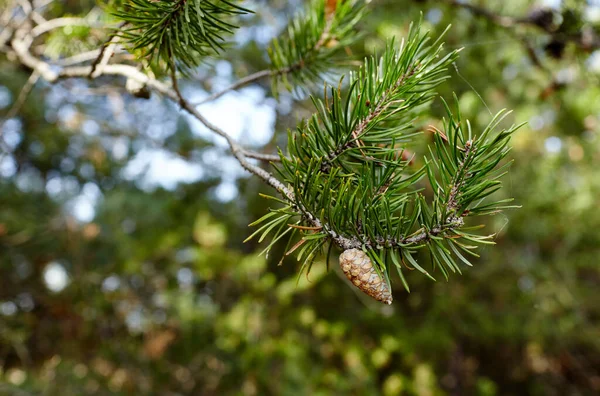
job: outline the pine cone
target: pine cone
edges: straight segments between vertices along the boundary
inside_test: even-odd
[[[358,288],[366,294],[386,304],[391,304],[393,299],[389,288],[387,284],[376,271],[370,259],[365,252],[357,249],[348,249],[343,252],[339,258],[341,269],[350,281]]]

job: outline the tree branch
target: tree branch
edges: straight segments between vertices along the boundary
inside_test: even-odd
[[[493,22],[498,25],[505,27],[512,27],[519,23],[522,23],[523,21],[517,18],[510,17],[497,14],[490,10],[467,2],[456,0],[445,0],[444,2],[449,5],[455,7],[463,8],[468,10],[474,15],[482,17],[487,19]]]
[[[52,19],[38,25],[32,29],[30,33],[33,38],[35,38],[47,32],[57,28],[71,26],[82,26],[98,28],[102,28],[106,27],[105,24],[99,21],[91,21],[84,18],[72,17],[64,17],[60,18]]]
[[[288,67],[277,70],[262,70],[249,75],[238,80],[219,92],[214,93],[198,102],[194,103],[195,106],[199,106],[217,99],[231,91],[236,90],[249,84],[260,80],[264,78],[280,76],[300,69],[306,66],[306,62],[302,58],[299,62]],[[323,46],[328,41],[333,21],[333,14],[327,15],[327,22],[325,27],[318,40],[308,53],[313,53],[319,51]]]
[[[470,140],[466,142],[464,152],[464,156],[463,160],[459,164],[456,173],[456,177],[450,191],[448,201],[446,206],[450,213],[450,217],[454,215],[459,206],[458,200],[461,188],[464,184],[467,177],[466,172],[466,165],[470,158],[471,154],[473,154],[475,150],[471,141]]]
[[[2,137],[4,124],[7,120],[15,116],[20,110],[33,87],[38,80],[40,75],[34,70],[21,90],[17,98],[12,106],[6,114],[4,118],[0,124],[0,138]]]
[[[179,89],[175,68],[171,67],[170,71],[173,90],[169,92],[173,95],[172,99],[178,102],[180,106],[203,124],[210,130],[220,136],[226,139],[232,153],[236,158],[242,167],[260,178],[283,195],[293,201],[293,195],[283,184],[267,171],[249,162],[248,161],[241,146],[227,133],[215,125],[211,123],[191,104],[183,97]]]
[[[77,66],[65,67],[57,71],[54,67],[30,54],[28,45],[32,41],[27,28],[21,27],[15,34],[11,45],[20,62],[32,70],[51,84],[63,78],[95,78],[104,75],[115,75],[122,76],[140,83],[170,99],[180,104],[182,108],[205,125],[208,129],[226,139],[234,156],[246,170],[258,176],[268,184],[287,197],[291,196],[286,187],[267,171],[247,161],[246,156],[252,158],[273,160],[273,158],[265,154],[255,153],[245,150],[225,132],[208,121],[188,102],[182,97],[179,91],[176,78],[172,75],[173,89],[159,80],[151,78],[133,66],[120,64],[108,64],[103,67],[100,73],[91,77],[92,66]]]
[[[443,0],[448,6],[466,9],[476,16],[484,18],[499,26],[506,28],[512,28],[519,25],[536,27],[557,40],[573,42],[580,47],[589,50],[593,50],[600,49],[600,35],[596,34],[593,30],[587,31],[582,31],[577,35],[563,33],[557,30],[557,26],[553,23],[549,23],[542,19],[544,15],[533,13],[524,17],[513,17],[498,14],[489,9],[459,0]]]
[[[195,106],[199,106],[206,103],[213,101],[219,98],[230,91],[238,89],[246,85],[251,83],[276,74],[270,70],[263,70],[247,76],[237,81],[224,89],[209,96],[205,98],[198,102],[194,103]]]
[[[91,68],[90,77],[94,78],[102,73],[102,68],[106,66],[109,62],[111,58],[115,51],[119,37],[117,34],[113,34],[102,46],[97,56],[92,63]],[[117,27],[120,29],[126,26],[127,22],[123,22]]]
[[[374,106],[372,111],[370,111],[368,115],[358,122],[355,128],[351,131],[352,139],[343,145],[328,153],[324,158],[321,167],[321,171],[328,172],[334,159],[352,145],[356,144],[359,148],[361,143],[360,138],[363,134],[370,123],[387,109],[393,103],[387,100],[389,95],[403,84],[405,80],[415,74],[418,68],[417,64],[409,67],[406,73],[402,74],[393,87],[383,92],[382,96]]]
[[[106,75],[121,76],[137,82],[179,104],[181,108],[199,121],[214,133],[226,140],[232,153],[243,168],[262,179],[265,183],[277,190],[290,204],[293,209],[300,214],[309,224],[325,233],[331,241],[343,249],[358,248],[356,249],[387,247],[403,248],[409,245],[419,244],[427,240],[432,236],[439,235],[462,225],[462,218],[452,218],[444,224],[429,230],[423,228],[411,235],[396,239],[385,239],[371,240],[365,235],[358,237],[348,237],[337,233],[327,224],[323,224],[316,215],[307,210],[295,196],[291,190],[269,172],[248,160],[252,158],[267,161],[275,161],[280,159],[276,156],[267,154],[253,153],[244,149],[227,133],[217,126],[209,122],[193,105],[184,98],[180,90],[175,67],[170,67],[172,87],[147,75],[134,66],[121,64],[106,64],[102,67],[94,69],[94,65],[80,66],[71,66],[59,68],[31,54],[30,47],[33,40],[31,36],[31,27],[26,24],[17,29],[11,41],[11,47],[17,58],[22,64],[50,83],[67,78],[85,78],[92,79]],[[252,81],[272,73],[262,72],[257,75],[247,77],[244,82]],[[244,85],[237,83],[237,87]]]
[[[281,162],[281,158],[277,155],[253,152],[252,151],[242,150],[242,154],[243,153],[245,157],[250,158],[257,159],[262,161],[271,162]]]

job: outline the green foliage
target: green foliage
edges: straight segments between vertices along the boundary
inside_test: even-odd
[[[305,88],[309,85],[321,81],[325,74],[344,63],[348,64],[347,48],[360,38],[360,33],[357,29],[357,25],[365,15],[364,0],[333,1],[323,0],[311,0],[304,10],[289,21],[287,29],[282,37],[273,40],[268,50],[269,57],[271,62],[271,69],[274,74],[272,81],[272,91],[276,93],[280,84],[284,85],[288,90]]]
[[[464,219],[474,215],[495,214],[505,208],[507,200],[483,200],[501,187],[499,180],[508,164],[497,167],[508,152],[507,145],[516,127],[494,132],[504,117],[499,113],[479,135],[473,134],[469,123],[454,115],[447,106],[448,118],[443,131],[434,131],[434,144],[422,167],[411,170],[410,161],[402,158],[402,147],[417,134],[414,122],[421,109],[437,94],[436,89],[446,79],[448,66],[457,59],[458,50],[441,57],[442,46],[438,40],[431,43],[428,35],[417,26],[410,29],[407,39],[396,50],[391,43],[381,58],[369,57],[359,71],[351,75],[347,95],[342,95],[341,88],[331,88],[331,98],[313,101],[318,113],[288,136],[288,155],[280,154],[282,163],[278,170],[285,183],[291,186],[295,198],[293,202],[283,202],[283,208],[273,210],[251,225],[263,224],[252,236],[261,234],[259,242],[272,232],[273,241],[266,250],[283,237],[289,234],[289,246],[299,230],[303,238],[290,251],[299,245],[297,256],[308,273],[315,258],[329,241],[345,249],[353,247],[367,251],[389,283],[390,268],[396,268],[404,285],[408,289],[400,263],[409,264],[433,279],[430,273],[412,257],[418,249],[425,248],[429,251],[434,265],[447,278],[449,272],[461,272],[457,261],[471,265],[463,253],[475,256],[473,243],[488,243],[489,235],[481,236],[463,231]],[[427,174],[433,195],[431,204],[420,194],[419,181]]]
[[[236,26],[229,21],[230,16],[252,12],[240,6],[235,1],[217,0],[206,1],[202,0],[159,0],[155,1],[137,0],[127,0],[113,14],[126,23],[119,33],[134,50],[140,50],[143,57],[147,57],[154,61],[162,60],[170,67],[172,61],[176,61],[178,66],[187,69],[197,66],[205,56],[215,54],[223,49],[224,35],[232,33]]]

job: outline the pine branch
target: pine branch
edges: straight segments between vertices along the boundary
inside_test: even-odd
[[[364,0],[338,0],[335,7],[331,7],[329,0],[312,0],[303,13],[298,14],[290,20],[286,33],[283,37],[273,40],[268,50],[273,78],[272,82],[274,95],[278,90],[281,83],[289,90],[319,81],[328,72],[344,63],[348,56],[343,50],[354,43],[360,36],[355,26],[365,14]]]
[[[101,69],[109,63],[111,57],[114,53],[115,49],[120,38],[117,34],[113,34],[102,46],[97,56],[94,60],[91,65],[91,70],[90,77],[94,78],[101,73]],[[123,28],[127,25],[127,22],[122,22],[118,27],[119,30]]]
[[[172,67],[171,53],[176,61],[176,67],[187,69],[197,66],[204,56],[220,52],[223,48],[224,40],[223,35],[232,33],[236,26],[229,21],[232,16],[249,13],[250,11],[230,1],[222,0],[130,0],[114,12],[115,16],[128,23],[128,29],[118,31],[124,41],[130,45],[133,50],[140,50],[143,57],[147,57],[154,61],[161,60]]]
[[[340,166],[350,172],[352,164],[360,164],[366,159],[376,161],[382,156],[387,156],[391,153],[397,154],[395,144],[408,142],[418,133],[411,123],[421,110],[421,106],[429,102],[433,97],[432,93],[435,87],[447,78],[443,74],[451,62],[456,59],[458,51],[454,51],[438,59],[442,48],[438,41],[429,45],[427,36],[420,33],[418,28],[412,27],[406,42],[402,44],[400,49],[395,49],[393,43],[389,44],[382,59],[368,58],[361,69],[351,76],[350,92],[344,103],[338,90],[331,89],[331,104],[315,100],[315,105],[320,112],[297,131],[292,149],[296,156],[313,155],[317,151],[323,158],[321,171],[327,171],[333,166]],[[320,142],[315,141],[318,136],[327,137]]]
[[[26,83],[22,88],[17,98],[4,117],[0,123],[0,138],[2,138],[3,131],[4,125],[6,121],[14,117],[18,114],[25,102],[29,94],[39,79],[39,74],[35,71],[33,71]],[[1,145],[5,144],[3,138]]]
[[[270,76],[275,74],[270,70],[263,70],[242,78],[224,89],[211,95],[194,104],[197,106],[213,101],[219,98],[225,94],[231,91],[236,90],[249,84]]]
[[[201,122],[214,133],[226,139],[234,156],[246,170],[256,175],[285,196],[291,195],[285,186],[265,170],[249,162],[246,158],[255,158],[263,160],[274,160],[271,156],[260,153],[255,153],[244,149],[224,131],[211,123],[188,102],[183,98],[179,92],[176,79],[172,80],[176,89],[172,89],[161,81],[152,78],[139,70],[134,66],[119,64],[106,64],[97,75],[91,77],[92,66],[73,66],[58,68],[31,54],[30,47],[32,41],[29,27],[25,25],[18,28],[11,42],[11,47],[19,62],[50,83],[55,83],[62,79],[71,78],[98,78],[105,75],[110,76],[122,76],[133,80],[142,85],[163,95],[173,101],[180,104],[182,108]]]
[[[413,256],[420,248],[429,252],[433,265],[447,277],[450,272],[461,272],[458,262],[471,265],[465,254],[476,256],[474,244],[490,243],[488,235],[471,234],[464,226],[464,218],[492,214],[510,207],[507,200],[488,198],[500,188],[500,179],[509,164],[499,165],[509,151],[508,143],[517,126],[495,132],[507,113],[499,113],[480,134],[474,134],[468,121],[464,122],[446,106],[448,117],[441,130],[434,129],[434,142],[420,169],[408,168],[409,162],[398,155],[398,149],[418,134],[412,122],[436,94],[437,86],[447,78],[447,68],[457,58],[457,50],[442,56],[440,40],[433,42],[416,26],[411,27],[409,36],[397,47],[391,42],[381,58],[368,57],[359,71],[350,74],[348,90],[329,86],[331,95],[323,100],[313,99],[317,113],[288,135],[288,156],[280,150],[276,177],[249,159],[276,162],[274,156],[247,151],[224,130],[211,123],[182,95],[177,76],[178,62],[183,62],[174,41],[161,50],[169,72],[171,86],[144,73],[135,66],[109,63],[108,56],[101,52],[92,65],[60,67],[32,54],[32,23],[11,26],[10,50],[19,62],[50,83],[66,78],[95,78],[103,76],[122,76],[171,100],[217,135],[226,140],[233,155],[243,168],[257,176],[279,193],[279,197],[269,197],[281,205],[255,222],[259,227],[249,238],[258,236],[260,241],[272,236],[265,252],[284,237],[288,238],[287,254],[294,252],[302,264],[302,271],[309,272],[315,257],[328,245],[336,245],[345,250],[356,249],[372,263],[368,273],[389,284],[390,268],[396,268],[404,286],[409,289],[401,268],[409,265],[433,279],[429,271],[422,267]],[[326,61],[319,57],[344,40],[338,34],[350,32],[340,23],[356,11],[354,2],[337,2],[335,11],[326,8],[328,3],[316,0],[322,11],[309,16],[305,25],[294,21],[287,49],[276,61],[293,60],[295,55],[302,55],[298,63],[283,63],[275,69],[288,71],[301,84]],[[185,12],[181,0],[170,5],[160,4],[170,11],[159,24],[175,21]],[[424,197],[421,180],[428,180],[434,195],[429,199]],[[313,67],[303,56],[316,48],[317,66]],[[276,73],[272,70],[247,77],[242,84]],[[294,64],[303,65],[297,70],[291,70]]]
[[[354,0],[346,2],[343,6],[335,0],[313,0],[308,12],[299,14],[291,21],[288,30],[288,37],[273,41],[268,51],[272,62],[271,69],[259,71],[242,78],[220,91],[214,93],[195,104],[200,105],[216,100],[227,93],[268,77],[272,78],[272,92],[277,96],[279,81],[285,81],[285,86],[290,90],[294,87],[289,83],[288,76],[298,84],[302,84],[297,79],[300,75],[309,74],[316,78],[320,78],[323,73],[338,65],[334,57],[343,48],[355,41],[358,35],[350,29],[360,18],[364,14],[362,0]],[[321,71],[315,72],[314,68],[319,68]],[[315,28],[319,35],[315,37]],[[292,53],[293,57],[285,59]],[[355,15],[352,20],[349,15]]]
[[[52,30],[63,27],[72,26],[80,26],[100,28],[105,28],[107,27],[105,23],[101,21],[95,21],[84,18],[72,17],[64,17],[50,20],[38,25],[32,29],[31,34],[32,37],[35,38]]]
[[[550,9],[539,9],[534,11],[528,15],[520,17],[502,15],[487,8],[469,3],[464,1],[454,0],[444,0],[445,3],[452,7],[466,9],[474,15],[478,17],[483,18],[499,26],[506,28],[513,28],[517,26],[528,26],[537,28],[550,36],[555,40],[559,42],[571,42],[583,49],[590,51],[600,49],[600,35],[596,33],[593,29],[582,31],[577,34],[569,33],[562,31],[554,16],[554,11]]]
[[[289,185],[294,201],[281,201],[283,208],[274,210],[253,224],[262,226],[250,237],[260,235],[260,241],[272,232],[273,238],[266,251],[285,235],[289,235],[288,246],[298,232],[303,238],[287,252],[299,250],[298,257],[303,263],[303,270],[309,271],[316,254],[330,241],[345,250],[356,249],[366,251],[387,280],[390,266],[395,266],[407,288],[399,263],[406,261],[428,277],[433,278],[412,256],[421,247],[430,252],[434,265],[446,276],[450,272],[461,272],[455,260],[471,265],[459,250],[464,249],[471,255],[473,247],[461,240],[487,244],[489,236],[469,234],[462,230],[465,217],[482,214],[489,214],[507,207],[500,204],[506,201],[488,203],[478,208],[473,202],[481,201],[499,188],[497,165],[507,153],[506,146],[516,127],[512,127],[489,139],[491,132],[503,118],[495,118],[481,135],[473,137],[469,127],[467,139],[460,120],[448,110],[449,118],[443,131],[435,130],[432,156],[421,169],[409,171],[407,162],[397,155],[396,143],[405,142],[415,134],[412,121],[435,94],[436,86],[446,79],[448,66],[456,59],[457,51],[440,57],[441,46],[438,40],[430,45],[427,35],[421,33],[419,27],[413,27],[408,37],[397,50],[390,44],[381,59],[368,58],[361,69],[350,76],[349,91],[344,98],[340,88],[331,87],[331,99],[313,100],[318,113],[288,134],[288,156],[281,154],[281,167],[276,168],[285,183]],[[426,175],[430,181],[434,194],[430,205],[414,186]]]
[[[337,1],[325,0],[313,0],[311,4],[307,7],[308,11],[299,14],[290,21],[286,37],[273,40],[269,50],[269,55],[271,59],[271,69],[257,72],[240,79],[224,89],[209,96],[195,104],[201,105],[215,100],[227,93],[268,77],[272,78],[272,91],[276,96],[281,82],[290,90],[296,87],[304,85],[309,80],[317,81],[328,71],[338,66],[343,58],[337,58],[343,49],[355,42],[359,36],[352,28],[364,16],[363,0],[352,0],[338,5]]]

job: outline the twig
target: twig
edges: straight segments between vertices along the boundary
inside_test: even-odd
[[[263,153],[259,153],[246,150],[242,150],[243,155],[248,158],[258,159],[259,160],[269,162],[281,162],[281,158],[277,155],[267,154]]]
[[[264,70],[256,72],[240,79],[224,89],[209,96],[194,104],[195,106],[199,106],[217,99],[229,92],[240,88],[249,84],[267,77],[280,76],[300,69],[306,66],[306,62],[302,59],[297,63],[279,70]],[[326,25],[318,40],[309,52],[315,52],[321,49],[322,46],[327,43],[333,22],[333,14],[328,16]]]
[[[102,47],[100,55],[95,59],[99,61],[92,64],[92,70],[90,74],[90,78],[94,78],[98,76],[102,73],[102,69],[107,65],[115,51],[119,37],[115,35],[110,41],[108,45]]]
[[[60,66],[70,66],[90,61],[96,59],[100,55],[101,50],[96,49],[89,51],[83,52],[72,56],[57,60],[56,64]]]
[[[217,99],[230,91],[232,91],[242,87],[246,85],[277,73],[270,70],[263,70],[247,76],[237,81],[224,89],[209,96],[205,98],[198,102],[194,103],[195,106],[199,106],[206,103],[213,101]]]
[[[14,32],[14,25],[17,25],[15,18],[16,8],[11,7],[7,7],[0,15],[0,26],[2,26],[2,31],[0,31],[0,50],[6,50],[5,44],[10,41]],[[23,2],[21,8],[30,10],[31,5],[27,2]],[[24,12],[27,14],[27,11]]]
[[[329,170],[334,159],[354,143],[357,146],[366,159],[366,155],[361,148],[365,146],[360,139],[361,136],[372,121],[387,109],[392,103],[392,102],[387,101],[388,96],[395,90],[399,88],[404,82],[408,78],[415,74],[418,68],[418,65],[413,65],[401,76],[399,78],[391,89],[384,91],[376,105],[373,106],[373,110],[359,122],[351,132],[352,139],[326,155],[322,164],[321,165],[321,170],[325,172]]]
[[[30,0],[27,1],[31,4],[28,6],[33,8],[28,11],[26,11],[26,14],[28,14],[32,21],[39,25],[40,24],[45,23],[47,20],[39,13],[36,10],[45,5],[39,5]]]
[[[492,11],[487,9],[467,2],[455,0],[446,0],[445,2],[449,5],[455,7],[460,7],[468,10],[474,15],[483,17],[493,22],[498,25],[505,27],[512,27],[522,21],[518,19],[511,17],[501,15],[497,14]]]
[[[178,82],[176,76],[175,68],[171,67],[170,71],[173,88],[172,93],[175,97],[173,99],[178,102],[181,107],[197,119],[209,129],[218,135],[226,139],[232,153],[236,158],[242,167],[260,178],[287,198],[294,202],[293,194],[277,179],[267,171],[247,161],[244,151],[232,137],[224,131],[215,125],[211,123],[200,113],[196,110],[194,106],[184,99],[179,89]]]
[[[536,52],[535,48],[533,46],[526,38],[522,38],[521,40],[525,48],[526,52],[530,59],[533,65],[537,67],[541,70],[550,74],[552,73],[544,66],[544,65],[542,61]]]
[[[38,80],[40,76],[38,72],[34,70],[21,90],[17,98],[13,104],[4,117],[0,125],[0,141],[2,146],[6,146],[3,136],[4,128],[6,121],[14,117],[20,110],[25,102],[28,95],[31,91],[33,87]],[[4,149],[8,151],[8,147],[3,147]]]
[[[99,53],[93,62],[91,68],[90,77],[94,78],[101,74],[102,68],[107,65],[115,51],[116,45],[120,37],[115,33],[104,43]],[[117,27],[120,29],[127,25],[127,22],[123,22]]]
[[[212,131],[225,138],[228,142],[234,155],[245,169],[264,179],[267,183],[281,192],[286,190],[284,185],[263,169],[250,163],[246,159],[246,155],[252,158],[274,161],[277,159],[266,154],[255,153],[241,148],[233,139],[222,130],[208,122],[189,102],[185,101],[175,89],[176,85],[171,89],[161,81],[151,78],[133,66],[120,64],[114,65],[109,64],[103,67],[101,75],[120,75],[138,82],[180,104],[186,110]],[[32,41],[27,36],[27,29],[21,28],[15,35],[11,43],[14,51],[22,64],[32,69],[39,76],[52,84],[60,79],[67,78],[81,77],[86,78],[91,75],[92,66],[78,66],[64,67],[61,71],[56,71],[47,63],[33,56],[29,51],[27,43]]]
[[[484,18],[501,27],[510,28],[520,25],[536,27],[552,37],[561,41],[569,41],[574,43],[578,46],[587,50],[591,50],[600,49],[600,35],[596,34],[592,31],[581,32],[580,34],[565,34],[556,30],[557,26],[552,23],[547,23],[537,19],[535,15],[523,17],[514,17],[497,14],[492,10],[463,1],[457,0],[443,0],[447,5],[468,10],[474,15]]]
[[[73,26],[86,26],[90,27],[101,28],[106,27],[105,24],[99,21],[91,21],[84,18],[70,17],[64,17],[50,20],[40,24],[33,28],[30,33],[33,38],[37,37],[51,30],[62,27]]]
[[[13,117],[19,112],[27,97],[30,92],[35,84],[39,79],[40,75],[34,70],[21,90],[16,100],[13,105],[7,113],[5,117],[5,120]]]

